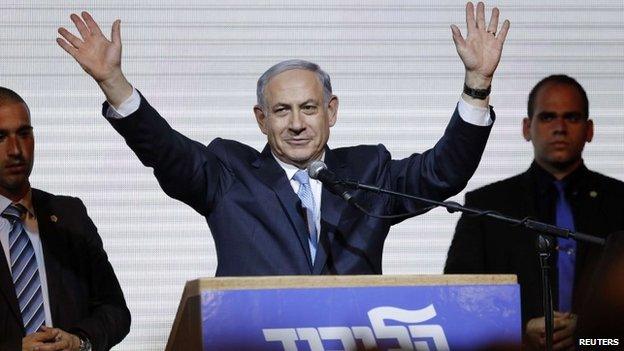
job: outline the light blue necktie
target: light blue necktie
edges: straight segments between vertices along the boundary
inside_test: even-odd
[[[572,310],[572,303],[575,269],[576,241],[572,239],[557,238],[558,244],[558,269],[559,303],[559,311],[564,312],[568,312]],[[556,205],[556,225],[560,227],[575,231],[574,220],[572,211],[570,205],[566,199],[564,183],[561,181],[555,181],[554,184],[557,190],[558,194]]]
[[[9,236],[9,241],[11,265],[12,276],[15,289],[25,330],[27,335],[34,333],[44,324],[45,320],[42,291],[37,262],[33,246],[29,237],[24,228],[21,217],[25,210],[21,205],[12,204],[3,211],[2,216],[9,220],[12,226]]]
[[[300,185],[297,195],[301,200],[303,206],[306,210],[307,223],[309,232],[309,243],[312,265],[314,261],[317,249],[317,237],[316,222],[317,216],[315,203],[310,183],[309,176],[306,170],[298,170],[293,177]]]

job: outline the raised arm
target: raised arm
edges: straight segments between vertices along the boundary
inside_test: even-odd
[[[72,13],[70,17],[79,33],[80,38],[61,26],[57,31],[63,38],[57,38],[57,43],[78,62],[83,69],[96,81],[105,95],[108,102],[116,108],[131,96],[133,89],[121,71],[121,56],[122,48],[120,26],[122,22],[118,19],[113,23],[111,33],[111,41],[106,38],[98,25],[88,12],[82,12],[80,16]]]
[[[498,33],[499,12],[498,8],[493,8],[489,23],[486,27],[485,16],[485,5],[481,2],[478,3],[476,9],[476,16],[474,6],[471,1],[466,4],[466,14],[467,36],[464,38],[456,25],[451,25],[452,35],[457,51],[465,67],[465,85],[470,88],[474,89],[483,90],[487,89],[491,86],[492,78],[500,60],[504,42],[510,27],[510,22],[506,19]],[[476,106],[487,107],[489,103],[489,96],[485,99],[476,99],[463,93],[462,97],[469,103]]]

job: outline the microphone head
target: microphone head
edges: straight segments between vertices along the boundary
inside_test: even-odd
[[[323,170],[327,170],[327,166],[326,165],[323,161],[317,160],[309,164],[307,168],[308,174],[310,178],[314,179],[318,179],[319,173]]]

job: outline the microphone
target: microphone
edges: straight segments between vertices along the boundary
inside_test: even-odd
[[[324,162],[319,160],[315,160],[307,168],[309,177],[320,181],[333,193],[341,197],[350,204],[358,207],[355,198],[348,192],[346,188],[337,182],[335,174],[329,170]]]

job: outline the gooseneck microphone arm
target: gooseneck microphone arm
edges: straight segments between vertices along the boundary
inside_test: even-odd
[[[379,187],[363,184],[357,182],[345,180],[336,180],[337,183],[345,187],[387,194],[414,200],[437,207],[445,207],[449,213],[461,212],[474,217],[490,217],[508,223],[513,226],[522,226],[528,229],[536,231],[540,233],[565,238],[572,238],[576,240],[595,244],[604,245],[605,239],[591,235],[578,232],[534,220],[528,217],[522,219],[518,219],[503,215],[495,211],[487,210],[481,210],[463,206],[456,202],[450,201],[439,201],[417,196],[402,193],[384,189]]]
[[[359,203],[357,201],[342,184],[342,182],[337,180],[335,174],[329,170],[324,162],[320,161],[313,161],[307,168],[310,178],[319,180],[333,193],[341,197],[350,204],[368,216],[381,219],[403,219],[419,215],[428,211],[436,207],[437,206],[430,206],[415,212],[393,215],[380,215],[372,213]]]

